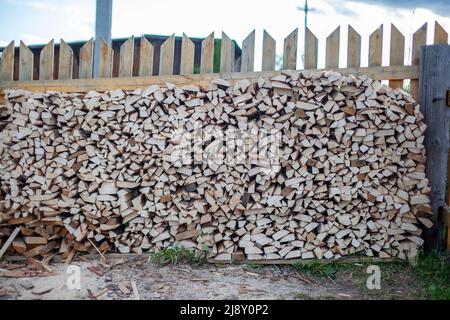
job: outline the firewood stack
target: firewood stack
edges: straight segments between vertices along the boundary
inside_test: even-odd
[[[421,243],[422,226],[431,226],[428,180],[425,176],[424,122],[418,106],[407,92],[392,89],[363,75],[343,76],[334,72],[319,73],[284,71],[269,79],[260,78],[254,81],[214,79],[204,88],[193,85],[179,87],[169,84],[127,91],[118,90],[102,93],[90,91],[86,94],[10,92],[6,96],[9,117],[1,134],[0,172],[2,199],[0,204],[3,242],[17,225],[22,229],[9,250],[30,257],[58,252],[67,256],[75,252],[116,251],[121,253],[155,251],[176,245],[199,249],[209,248],[211,257],[220,260],[332,259],[358,252],[370,256],[410,258],[416,256]],[[278,170],[269,173],[253,159],[240,163],[205,161],[197,157],[190,163],[174,162],[171,156],[181,138],[173,132],[183,132],[181,137],[194,136],[195,122],[227,130],[235,128],[245,132],[253,128],[270,130],[280,134]],[[214,139],[204,139],[204,152],[214,143]]]

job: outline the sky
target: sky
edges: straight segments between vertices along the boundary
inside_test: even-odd
[[[299,28],[298,68],[302,67],[301,57],[303,52],[304,18],[304,0],[174,0],[113,0],[112,38],[121,38],[146,34],[175,35],[180,36],[184,33],[192,37],[205,37],[214,31],[216,37],[220,37],[222,31],[240,44],[252,30],[256,29],[256,46],[255,71],[261,70],[262,35],[265,28],[277,42],[277,55],[282,53],[283,40],[294,28]],[[429,29],[427,43],[431,43],[435,19],[450,33],[450,0],[309,0],[308,26],[319,39],[319,68],[324,66],[325,39],[337,26],[341,25],[340,65],[344,66],[346,62],[345,54],[347,46],[347,27],[349,23],[362,37],[362,66],[367,66],[368,37],[380,24],[384,24],[384,48],[389,48],[389,31],[391,22],[406,36],[406,49],[410,48],[413,33],[427,21]],[[54,38],[57,43],[61,37],[66,41],[87,40],[95,35],[95,0],[0,0],[0,46],[5,46],[12,40],[17,41],[22,40],[27,44],[44,44]],[[388,64],[389,58],[388,50],[384,50],[383,65]],[[405,56],[406,62],[410,61],[410,54],[407,49]]]

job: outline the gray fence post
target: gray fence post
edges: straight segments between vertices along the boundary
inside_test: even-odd
[[[421,110],[424,115],[427,126],[425,141],[427,155],[426,168],[426,175],[430,182],[431,192],[430,196],[433,213],[432,219],[435,224],[432,228],[424,231],[425,249],[429,250],[434,249],[441,249],[443,243],[442,224],[438,218],[438,214],[441,207],[445,205],[445,200],[447,180],[447,166],[449,142],[449,108],[446,100],[447,90],[450,90],[450,45],[431,45],[421,47],[419,76],[420,86],[420,100]]]
[[[103,38],[111,46],[111,36],[112,14],[112,0],[96,0],[96,15],[95,32],[94,55],[94,78],[97,78],[99,73],[100,46],[100,43]]]

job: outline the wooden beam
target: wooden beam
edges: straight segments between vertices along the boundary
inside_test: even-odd
[[[339,58],[340,36],[340,27],[338,27],[327,37],[326,42],[326,64],[325,62],[326,68],[337,68],[339,65]]]
[[[318,52],[318,40],[316,36],[307,28],[306,27],[305,36],[305,66],[303,66],[307,69],[313,69],[317,68]]]
[[[417,30],[413,35],[412,54],[412,65],[419,65],[420,52],[420,48],[425,45],[426,45],[427,27],[427,23],[425,23],[422,27]],[[411,80],[410,89],[411,87],[411,94],[416,101],[419,101],[419,81],[417,80]]]
[[[133,68],[134,46],[134,37],[130,37],[129,39],[125,41],[120,48],[120,52],[119,73],[119,77],[131,77],[132,75]]]
[[[391,23],[391,28],[390,51],[390,65],[395,66],[404,65],[405,43],[405,38],[401,32]],[[398,88],[402,89],[403,85],[403,80],[389,80],[389,86],[393,88]]]
[[[222,33],[221,47],[220,68],[220,72],[233,72],[234,70],[234,54],[235,46],[233,41],[223,32]]]
[[[361,37],[349,24],[348,29],[348,36],[347,57],[347,67],[359,67],[360,65],[361,51]]]
[[[447,168],[449,137],[449,118],[447,115],[449,107],[446,105],[445,96],[450,84],[450,45],[430,45],[432,46],[422,46],[420,58],[420,100],[421,110],[425,117],[425,121],[427,128],[425,139],[425,144],[427,152],[426,171],[427,176],[431,190],[430,197],[433,214],[432,219],[435,225],[430,229],[424,230],[425,248],[429,250],[434,249],[439,249],[442,245],[443,241],[441,223],[438,219],[438,212],[440,208],[445,205],[445,201],[447,177]]]
[[[212,32],[209,36],[202,41],[201,48],[201,53],[200,72],[201,74],[206,73],[213,73],[214,53],[214,32]]]
[[[142,34],[140,44],[139,67],[139,76],[152,76],[153,72],[153,62],[154,48],[153,46],[147,38],[143,35]]]
[[[58,78],[61,79],[72,79],[73,69],[73,51],[71,47],[70,47],[62,38],[60,42],[59,55]]]
[[[172,75],[173,73],[174,59],[174,55],[175,37],[173,33],[171,36],[167,38],[160,48],[160,56],[159,71],[159,75]]]
[[[91,39],[82,46],[80,50],[79,59],[79,77],[80,79],[85,78],[92,78],[93,74],[93,55],[94,41],[92,37]]]
[[[40,55],[39,80],[52,80],[53,78],[53,74],[54,52],[54,41],[53,39],[41,50]]]
[[[190,84],[201,85],[206,85],[213,79],[220,78],[230,80],[238,80],[242,79],[255,80],[259,77],[271,77],[281,73],[278,71],[265,71],[261,72],[239,73],[198,74],[186,76],[177,75],[163,76],[139,77],[110,78],[98,79],[79,79],[63,80],[43,81],[39,80],[31,81],[6,81],[0,82],[0,89],[3,94],[5,89],[16,89],[20,88],[37,92],[53,91],[76,92],[86,92],[91,90],[106,91],[120,88],[125,89],[134,89],[138,87],[146,87],[152,84],[159,84],[163,85],[168,82],[181,86]],[[341,68],[335,68],[331,69],[344,74],[353,74],[364,73],[376,80],[403,79],[419,79],[418,66],[401,66],[397,67],[383,67]],[[309,70],[312,71],[322,71],[320,70]]]
[[[368,66],[370,67],[381,66],[382,64],[382,57],[383,35],[383,25],[380,25],[369,37],[369,47]]]
[[[180,74],[182,75],[193,74],[194,72],[194,59],[195,45],[191,39],[184,33],[183,32],[182,44],[181,53]]]

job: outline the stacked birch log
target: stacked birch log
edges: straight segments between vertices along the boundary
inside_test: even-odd
[[[90,91],[86,94],[34,93],[18,90],[7,93],[8,116],[1,134],[0,174],[1,184],[1,234],[3,242],[16,226],[22,229],[9,250],[29,257],[59,253],[68,256],[75,252],[116,251],[123,253],[153,251],[177,245],[198,249],[209,248],[211,256],[218,260],[333,259],[357,252],[370,256],[410,258],[416,256],[421,243],[422,226],[431,226],[428,181],[425,176],[424,122],[418,106],[408,93],[390,88],[363,75],[345,76],[332,72],[283,71],[269,79],[227,81],[216,77],[205,88],[192,85],[180,87],[170,84],[126,91],[118,90],[103,93]],[[191,163],[175,163],[170,156],[180,141],[173,133],[182,129],[183,135],[193,134],[195,121],[225,129],[236,128],[245,131],[253,127],[274,130],[281,134],[279,167],[275,174],[269,174],[253,160],[242,163],[196,161]]]

